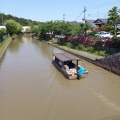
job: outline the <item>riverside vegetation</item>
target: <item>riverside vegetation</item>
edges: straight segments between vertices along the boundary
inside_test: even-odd
[[[96,32],[98,32],[97,30],[93,29],[93,28],[90,24],[86,23],[72,24],[71,22],[61,21],[51,21],[43,23],[43,22],[37,24],[30,24],[31,29],[30,29],[26,31],[33,32],[38,35],[38,39],[43,40],[49,40],[56,37],[54,36],[57,35],[65,35],[65,37],[61,39],[62,38],[57,38],[58,41],[57,42],[59,45],[66,46],[73,49],[81,50],[96,54],[102,56],[107,56],[113,54],[114,54],[120,51],[120,38],[117,38],[116,35],[117,30],[115,24],[117,21],[119,24],[120,20],[120,16],[117,11],[117,7],[115,6],[110,10],[108,11],[108,15],[107,24],[103,25],[101,28],[101,30],[108,31],[114,34],[114,36],[112,39],[106,38],[98,39],[94,36]],[[14,20],[6,20],[4,24],[6,25],[6,32],[11,36],[15,34],[19,34],[20,33],[22,29],[21,24],[17,22]],[[86,31],[91,29],[92,33],[88,34],[87,35]]]

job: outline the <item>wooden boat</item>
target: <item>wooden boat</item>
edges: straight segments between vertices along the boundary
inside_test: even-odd
[[[87,69],[84,75],[80,76],[78,75],[77,71],[78,67],[78,63],[81,59],[80,58],[73,55],[65,52],[66,53],[54,53],[53,56],[54,56],[52,61],[54,65],[58,68],[58,70],[62,72],[65,77],[72,80],[72,79],[83,78],[81,77],[86,77],[87,72],[88,73]]]

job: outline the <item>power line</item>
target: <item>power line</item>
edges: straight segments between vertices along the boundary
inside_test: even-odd
[[[82,12],[74,21],[75,21],[82,15],[83,11]]]
[[[113,0],[115,1],[106,2],[99,4],[97,4],[93,6],[90,6],[86,7],[90,10],[91,9],[95,9],[100,7],[103,8],[101,7],[106,7],[107,4],[107,7],[112,4],[112,5],[114,6],[116,5],[113,5],[114,3],[119,3],[120,1],[120,0]],[[97,13],[96,17],[99,18],[97,17],[101,18],[98,16],[104,16],[106,18],[108,13]],[[92,15],[94,14],[88,14],[88,17],[92,17]],[[93,16],[94,18],[95,16],[96,15]],[[118,5],[119,5],[120,4],[118,4]],[[118,10],[119,10],[119,9],[118,8]]]
[[[84,19],[85,21],[85,16],[86,8],[84,6],[84,9],[80,15],[73,21],[76,21],[82,14],[83,12],[84,14]]]
[[[97,8],[103,6],[101,7],[105,7],[106,3],[108,7],[109,4],[117,3],[115,2],[120,2],[120,0],[116,0],[112,1],[99,4],[97,4],[93,6],[88,6],[89,9],[96,9],[97,6]]]
[[[100,7],[102,6],[105,7],[105,4],[109,5],[108,4],[112,4],[117,2],[120,2],[120,0],[114,0],[115,1],[105,2],[105,3],[97,4],[95,6],[89,6],[88,8],[90,9],[96,9],[96,7],[98,8],[98,7]],[[84,7],[84,9],[79,16],[77,16],[74,21],[76,21],[84,13],[84,18],[83,19],[85,19],[86,16],[85,13],[87,11],[86,8]],[[105,16],[106,19],[107,13],[100,13],[98,12],[97,14],[94,14],[94,17],[97,17],[98,18],[101,15]],[[72,15],[66,15],[64,14],[63,20],[65,20],[65,16],[72,16],[73,17]],[[88,14],[88,17],[92,17],[93,14]],[[118,9],[118,12],[120,13],[120,9]],[[75,17],[75,16],[74,17]]]
[[[63,20],[65,21],[66,20],[66,16],[69,17],[74,17],[74,18],[78,16],[69,15],[63,14]]]
[[[99,13],[99,12],[98,10],[97,14],[87,14],[89,18],[90,17],[94,17],[101,18],[98,16],[102,16],[101,15],[105,17],[106,19],[107,13]]]

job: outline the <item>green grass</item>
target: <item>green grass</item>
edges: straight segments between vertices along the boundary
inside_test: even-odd
[[[9,43],[11,40],[11,38],[9,37],[6,39],[1,43],[0,44],[0,56],[1,56],[6,47]]]

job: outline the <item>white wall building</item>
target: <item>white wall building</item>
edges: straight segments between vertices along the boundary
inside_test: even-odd
[[[6,29],[6,26],[2,26],[4,25],[0,26],[0,30],[2,28]]]
[[[22,26],[22,32],[25,32],[27,30],[25,29],[30,29],[30,26]]]

